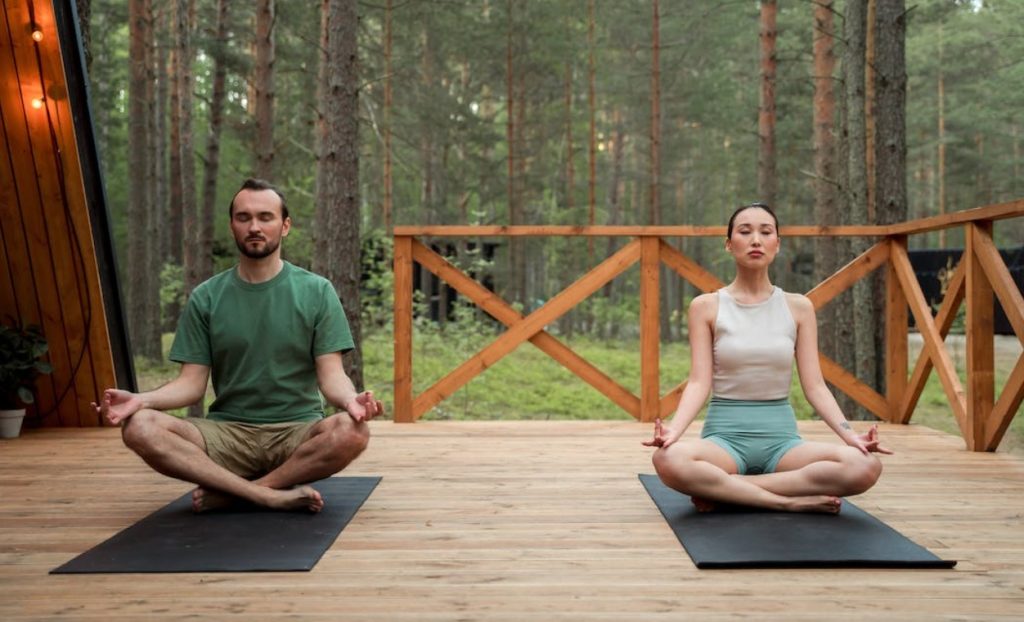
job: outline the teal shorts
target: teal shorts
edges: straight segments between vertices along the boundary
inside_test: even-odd
[[[774,472],[780,460],[789,450],[803,442],[797,431],[795,415],[788,399],[760,401],[736,400],[711,398],[701,436],[723,448],[735,461],[739,474],[757,474]]]

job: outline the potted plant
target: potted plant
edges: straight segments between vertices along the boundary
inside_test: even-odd
[[[25,413],[25,405],[34,403],[35,378],[42,373],[49,373],[53,370],[48,362],[39,359],[48,351],[48,345],[39,327],[34,326],[24,327],[18,324],[10,325],[0,324],[0,438],[13,438],[18,436]]]

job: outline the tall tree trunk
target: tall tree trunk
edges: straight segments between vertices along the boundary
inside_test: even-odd
[[[356,346],[345,358],[347,372],[359,391],[364,387],[361,341],[361,306],[359,289],[361,272],[358,113],[359,78],[357,37],[359,16],[357,0],[323,0],[321,74],[325,79],[320,82],[318,105],[322,121],[319,125],[319,154],[316,181],[316,230],[324,232],[317,243],[326,245],[326,253],[316,256],[314,269],[332,282],[344,305]]]
[[[507,104],[506,117],[506,135],[508,158],[508,176],[507,185],[508,219],[510,225],[520,224],[518,220],[517,164],[516,89],[516,75],[513,60],[516,54],[515,45],[516,37],[514,0],[509,0],[507,10],[506,77]],[[507,239],[509,245],[508,268],[507,273],[508,277],[509,297],[514,301],[523,302],[523,292],[519,285],[519,275],[516,274],[522,253],[522,245],[521,238],[511,237]]]
[[[573,121],[572,106],[573,92],[572,67],[571,63],[565,63],[565,81],[564,86],[565,108],[566,156],[565,207],[572,213],[574,206],[575,172],[574,168]]]
[[[588,225],[594,226],[596,214],[596,156],[597,152],[596,139],[596,126],[595,51],[595,11],[594,0],[588,0],[587,9],[588,74],[588,116],[589,122],[588,145]],[[592,265],[594,261],[594,237],[588,237],[588,265]]]
[[[171,218],[170,205],[169,114],[170,95],[172,76],[170,67],[173,30],[173,4],[169,7],[164,5],[153,15],[155,35],[153,41],[155,63],[152,69],[155,76],[155,103],[151,120],[153,141],[150,169],[153,203],[150,215],[148,255],[146,270],[158,279],[166,262],[172,257],[172,237],[180,246],[181,232],[180,212]],[[153,313],[160,331],[175,331],[181,306],[176,302],[170,303],[164,314],[159,297],[155,300]]]
[[[268,180],[273,180],[274,148],[274,67],[276,52],[274,27],[276,20],[276,0],[259,0],[256,10],[255,56],[253,82],[255,94],[254,110],[256,130],[255,132],[256,176]]]
[[[198,256],[200,252],[197,219],[194,136],[192,124],[193,92],[193,81],[192,66],[194,55],[191,33],[192,18],[195,7],[195,0],[177,0],[178,9],[175,26],[178,54],[176,82],[178,109],[174,111],[172,122],[179,123],[179,141],[180,179],[174,179],[172,183],[180,184],[182,201],[183,222],[182,249],[184,264],[184,284],[187,295],[199,283]]]
[[[813,53],[814,63],[813,145],[815,168],[815,222],[820,225],[834,225],[840,222],[836,179],[835,102],[833,87],[833,78],[835,66],[834,40],[833,0],[822,0],[814,5]],[[821,282],[838,268],[838,259],[834,250],[834,240],[818,236],[814,241],[815,251],[815,282]],[[835,333],[835,305],[827,305],[818,315],[819,350],[832,358],[836,358]]]
[[[848,0],[844,26],[846,46],[844,57],[845,118],[847,150],[845,166],[847,170],[844,198],[846,218],[844,224],[867,224],[866,186],[867,188],[865,121],[865,47],[867,6],[865,0]],[[852,362],[847,356],[842,362],[861,380],[871,384],[876,377],[874,342],[874,318],[871,285],[863,279],[853,287],[853,317],[838,323],[837,338],[842,349],[853,352]],[[865,239],[850,238],[850,257],[856,256],[868,247]],[[847,409],[848,416],[859,419],[868,416],[859,406]],[[852,332],[853,340],[849,339],[847,331]]]
[[[938,27],[937,99],[938,115],[938,160],[937,164],[938,210],[939,215],[946,214],[946,159],[945,116],[945,102],[943,24],[940,20]],[[940,229],[938,235],[940,248],[946,248],[946,229]]]
[[[129,5],[130,62],[129,105],[129,155],[133,165],[144,171],[150,171],[152,131],[148,120],[152,118],[153,86],[151,71],[152,15],[149,0],[132,0]],[[137,353],[156,361],[161,355],[158,341],[154,349],[148,325],[147,305],[153,276],[145,270],[128,270],[126,282],[130,333]],[[129,181],[128,228],[128,262],[130,266],[146,266],[148,230],[147,225],[149,213],[152,208],[152,194],[147,182],[148,175],[132,175]]]
[[[866,53],[865,76],[865,144],[867,177],[866,194],[867,214],[868,222],[876,222],[875,188],[876,163],[875,158],[876,122],[875,118],[876,106],[876,30],[877,0],[867,0],[866,32],[865,39]]]
[[[220,159],[220,143],[223,127],[223,120],[226,97],[226,71],[228,35],[229,0],[217,0],[217,14],[212,54],[214,67],[209,109],[210,122],[205,160],[202,200],[202,207],[199,220],[199,247],[201,251],[197,265],[198,281],[202,281],[213,276],[213,257],[214,225],[216,218],[216,198]]]
[[[660,224],[660,102],[660,21],[659,0],[652,0],[651,82],[650,159],[650,196],[648,224],[653,225]]]
[[[619,107],[615,106],[612,111],[612,124],[613,128],[612,145],[612,170],[608,189],[609,225],[616,225],[621,223],[621,201],[625,190],[622,172],[623,166],[623,149],[624,141],[622,111]],[[607,241],[607,256],[611,256],[618,249],[615,236],[608,236]],[[607,300],[612,297],[615,278],[603,286],[603,295]]]
[[[383,203],[383,212],[385,233],[389,235],[392,229],[393,197],[391,130],[391,120],[393,101],[392,54],[392,0],[386,0],[385,9],[384,39],[385,72],[384,111],[383,109],[384,128]]]
[[[760,64],[761,68],[760,85],[759,127],[758,198],[774,206],[777,186],[775,143],[775,88],[776,66],[776,27],[777,5],[775,0],[762,0],[760,19]]]
[[[907,178],[906,109],[907,81],[905,48],[906,32],[905,0],[880,0],[876,13],[875,100],[875,115],[878,140],[875,145],[876,219],[878,224],[890,224],[904,221],[908,218]],[[876,360],[885,360],[885,325],[883,312],[878,314],[884,320],[878,322],[876,337]],[[875,290],[875,301],[884,300],[884,285],[879,277]],[[878,366],[876,382],[880,388],[885,384],[884,366]]]

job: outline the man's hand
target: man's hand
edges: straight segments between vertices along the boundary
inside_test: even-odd
[[[143,403],[137,394],[117,389],[106,389],[104,393],[100,404],[90,403],[94,409],[112,425],[118,425],[143,408]]]
[[[357,422],[368,421],[377,416],[383,414],[384,410],[382,402],[378,400],[374,399],[372,391],[366,391],[357,395],[344,404],[344,408],[352,418]]]

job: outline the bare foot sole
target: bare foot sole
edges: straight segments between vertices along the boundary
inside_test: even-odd
[[[838,514],[841,509],[842,500],[834,496],[821,495],[819,496],[813,496],[795,497],[789,498],[787,506],[784,510],[795,512],[810,512],[832,514]]]
[[[301,486],[291,489],[273,491],[276,493],[266,505],[273,509],[289,511],[304,511],[314,513],[320,512],[325,504],[320,493],[310,486]]]
[[[195,513],[200,513],[242,507],[251,504],[240,498],[213,490],[205,489],[201,487],[197,487],[192,493],[192,508]]]
[[[691,496],[690,498],[697,511],[702,513],[711,512],[717,509],[718,505],[716,502],[700,497]]]

